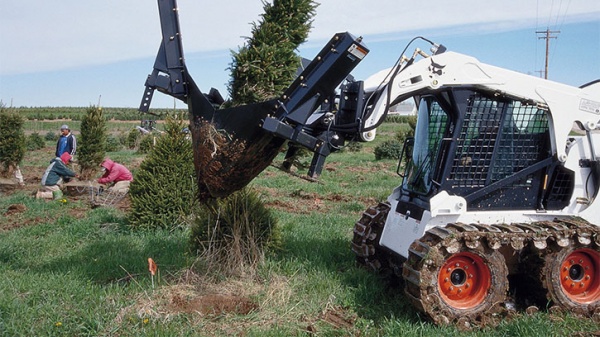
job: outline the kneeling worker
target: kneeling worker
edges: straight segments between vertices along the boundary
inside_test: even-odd
[[[121,164],[115,162],[108,158],[107,158],[102,162],[101,166],[105,172],[102,177],[98,179],[98,183],[105,184],[114,183],[114,185],[108,189],[117,192],[125,193],[129,191],[129,186],[132,180],[133,182],[133,177],[131,173],[126,167]]]
[[[73,158],[69,153],[65,152],[59,157],[54,158],[50,163],[45,172],[42,178],[41,183],[43,187],[37,192],[36,197],[49,199],[53,198],[53,192],[57,192],[61,191],[60,186],[65,178],[70,178],[72,177],[79,178],[79,176],[65,165]],[[54,193],[58,195],[62,195],[62,193]]]

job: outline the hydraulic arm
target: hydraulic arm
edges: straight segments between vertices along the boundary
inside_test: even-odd
[[[344,140],[357,134],[359,129],[357,112],[364,102],[360,83],[344,86],[347,95],[341,101],[339,112],[336,103],[336,90],[368,52],[361,39],[346,32],[335,34],[331,39],[281,96],[265,102],[224,109],[215,109],[223,102],[219,93],[214,88],[206,95],[199,90],[186,68],[183,52],[176,4],[176,0],[158,0],[161,21],[162,39],[153,70],[146,82],[146,87],[139,110],[147,113],[155,90],[170,95],[187,103],[194,141],[195,163],[202,191],[213,197],[224,196],[246,185],[270,163],[286,142],[291,143],[289,156],[300,146],[307,148],[315,153],[308,175],[313,179],[320,175],[326,156],[343,144]],[[211,177],[204,181],[201,177]]]

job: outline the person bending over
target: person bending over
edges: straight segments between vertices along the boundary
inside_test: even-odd
[[[77,174],[66,166],[73,157],[68,153],[66,152],[59,157],[54,158],[50,163],[42,177],[41,183],[42,187],[36,195],[36,197],[49,199],[53,198],[53,192],[60,191],[63,180],[74,177],[79,178]]]
[[[104,173],[101,178],[98,179],[98,183],[103,184],[109,184],[113,183],[115,184],[108,189],[117,192],[125,193],[128,192],[131,181],[133,181],[133,177],[130,171],[123,165],[115,162],[108,158],[107,158],[102,162],[101,166],[103,169]]]

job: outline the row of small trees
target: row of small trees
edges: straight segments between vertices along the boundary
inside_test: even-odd
[[[81,137],[79,143],[78,156],[82,170],[81,177],[88,177],[92,175],[98,167],[105,155],[106,141],[107,137],[106,126],[106,122],[103,116],[101,107],[89,107],[85,116],[81,125]],[[7,177],[16,169],[23,159],[28,145],[24,130],[24,118],[12,110],[0,105],[0,175]],[[36,143],[40,140],[44,140],[38,135],[39,140],[33,139]]]
[[[258,23],[252,23],[252,35],[238,51],[233,53],[230,67],[231,73],[228,89],[231,101],[225,106],[237,106],[265,101],[280,96],[293,81],[301,64],[300,58],[296,53],[297,49],[308,37],[317,4],[311,0],[276,0],[271,3],[263,2],[264,13]],[[221,200],[209,200],[197,218],[192,234],[193,246],[207,257],[204,261],[209,263],[209,269],[223,269],[239,273],[244,271],[245,267],[252,267],[262,260],[264,248],[270,245],[277,247],[279,235],[274,217],[264,205],[256,191],[246,188]]]
[[[172,229],[185,225],[192,225],[190,243],[193,250],[205,256],[203,260],[210,264],[212,271],[216,268],[230,272],[240,272],[239,266],[255,265],[262,259],[264,246],[276,243],[275,219],[264,205],[258,193],[249,188],[226,199],[213,200],[202,206],[196,200],[197,187],[194,168],[192,143],[187,133],[181,132],[187,124],[187,119],[181,114],[167,117],[164,132],[156,137],[156,142],[147,155],[137,171],[130,189],[131,210],[128,215],[128,223],[133,228],[145,230],[160,229]],[[81,178],[94,176],[105,156],[107,134],[106,123],[100,107],[90,107],[82,121],[79,139],[78,156]],[[1,108],[0,113],[0,161],[3,175],[9,175],[24,158],[26,139],[23,128],[23,118],[14,112]]]

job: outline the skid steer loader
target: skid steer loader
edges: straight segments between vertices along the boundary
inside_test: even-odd
[[[184,101],[188,107],[201,198],[222,198],[246,185],[269,165],[285,144],[292,144],[286,156],[293,155],[294,148],[303,147],[315,153],[307,176],[318,179],[327,156],[351,140],[368,140],[394,104],[414,98],[418,117],[414,138],[406,139],[398,167],[399,183],[385,201],[368,208],[354,225],[352,248],[359,263],[377,271],[394,273],[404,280],[406,297],[437,324],[455,323],[468,326],[494,321],[510,310],[547,306],[591,316],[600,314],[600,145],[600,81],[574,87],[484,64],[469,56],[447,51],[445,47],[419,37],[433,46],[430,55],[418,48],[410,57],[401,57],[394,66],[366,81],[355,81],[349,74],[369,52],[362,40],[347,33],[336,33],[283,94],[271,101],[228,109],[217,109],[224,99],[213,89],[207,94],[201,92],[185,67],[175,0],[158,0],[163,38],[152,74],[148,77],[140,111],[147,111],[155,89]]]

